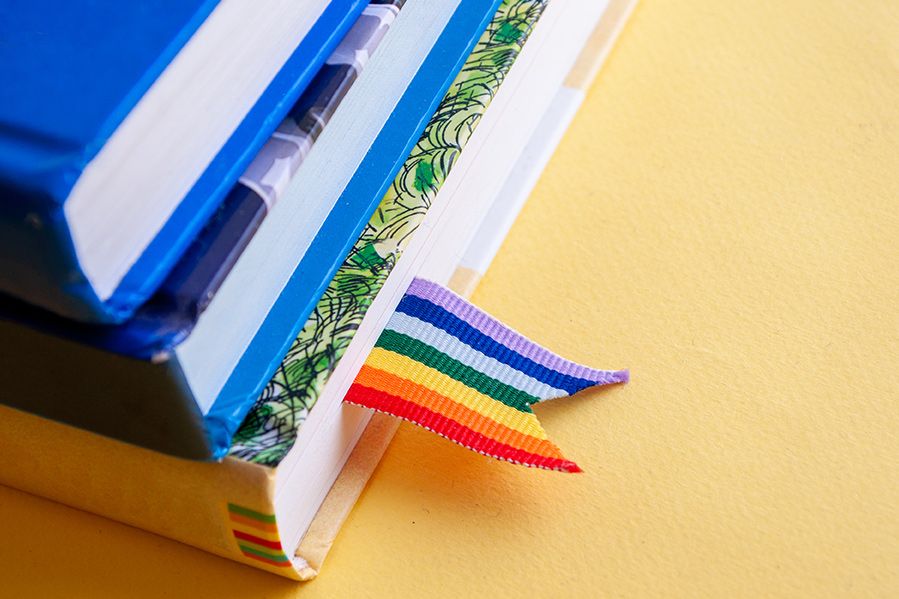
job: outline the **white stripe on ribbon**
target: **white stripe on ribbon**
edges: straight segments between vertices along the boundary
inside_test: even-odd
[[[534,378],[472,348],[447,332],[431,324],[404,313],[394,312],[385,328],[417,340],[440,351],[450,357],[492,378],[542,400],[568,396],[567,391],[552,387]]]

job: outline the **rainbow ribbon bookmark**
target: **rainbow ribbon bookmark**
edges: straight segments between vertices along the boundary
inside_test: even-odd
[[[581,472],[577,465],[564,457],[558,447],[550,441],[530,407],[537,402],[570,395],[589,387],[627,382],[629,372],[595,370],[566,360],[527,339],[442,286],[422,279],[414,279],[400,302],[343,401],[390,414],[414,423],[481,454],[524,465],[568,472]]]

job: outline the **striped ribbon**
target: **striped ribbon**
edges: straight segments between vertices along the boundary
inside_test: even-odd
[[[550,441],[531,408],[536,402],[570,395],[589,387],[628,381],[628,372],[596,370],[568,361],[532,342],[440,285],[421,279],[415,279],[400,302],[347,394],[344,401],[393,415],[412,422],[482,454],[524,465],[577,473],[580,468],[562,455],[560,450]]]

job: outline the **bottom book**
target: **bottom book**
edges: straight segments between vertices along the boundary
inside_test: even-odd
[[[194,462],[140,448],[6,407],[0,407],[0,483],[129,524],[298,581],[315,577],[344,520],[385,451],[399,420],[341,403],[342,398],[413,276],[421,276],[452,287],[467,297],[504,236],[571,116],[570,90],[581,94],[632,9],[633,0],[515,1],[512,19],[527,13],[526,36],[508,40],[517,50],[497,46],[497,39],[509,33],[501,10],[436,114],[304,330],[273,381],[246,419],[229,456],[219,463]],[[314,342],[327,335],[323,353],[311,352]],[[481,80],[484,67],[494,70]],[[448,127],[452,123],[467,123],[467,127]],[[524,3],[533,10],[521,13]]]

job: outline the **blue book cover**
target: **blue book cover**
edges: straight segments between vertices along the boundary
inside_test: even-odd
[[[158,2],[97,0],[87,4],[45,0],[14,0],[0,5],[0,140],[0,291],[70,318],[101,323],[122,322],[156,290],[328,56],[367,4],[364,0],[331,0],[187,193],[109,294],[98,293],[79,260],[64,206],[81,175],[142,98],[220,4],[215,0],[163,0]]]
[[[190,332],[194,320],[229,268],[221,265],[233,262],[267,211],[265,203],[277,185],[261,189],[248,168],[208,228],[146,306],[159,312],[140,311],[137,318],[123,326],[78,325],[62,319],[53,319],[20,302],[0,302],[2,335],[17,339],[23,350],[3,383],[9,388],[22,388],[24,374],[46,371],[47,359],[60,364],[60,375],[30,389],[26,396],[15,392],[3,402],[128,441],[184,457],[207,458],[223,456],[237,427],[283,357],[338,267],[344,260],[493,14],[499,1],[461,0],[342,194],[271,309],[218,394],[204,402],[194,396],[188,375],[173,350]],[[326,66],[322,79],[309,88],[321,93],[301,114],[321,109],[329,90],[345,79]],[[281,124],[274,138],[303,129],[316,136],[315,128],[302,125],[304,119],[292,112]],[[104,389],[96,391],[96,377],[109,370],[131,373],[120,377],[104,377]],[[88,397],[100,393],[106,401],[64,402],[59,396]],[[65,378],[66,394],[60,394],[59,377]],[[263,151],[258,158],[268,160]]]
[[[0,304],[0,314],[82,344],[140,359],[148,359],[169,353],[188,335],[264,219],[283,194],[290,178],[297,170],[389,28],[405,0],[373,0],[364,11],[251,162],[232,189],[156,291],[129,319],[120,324],[102,325],[72,322],[16,301]]]

